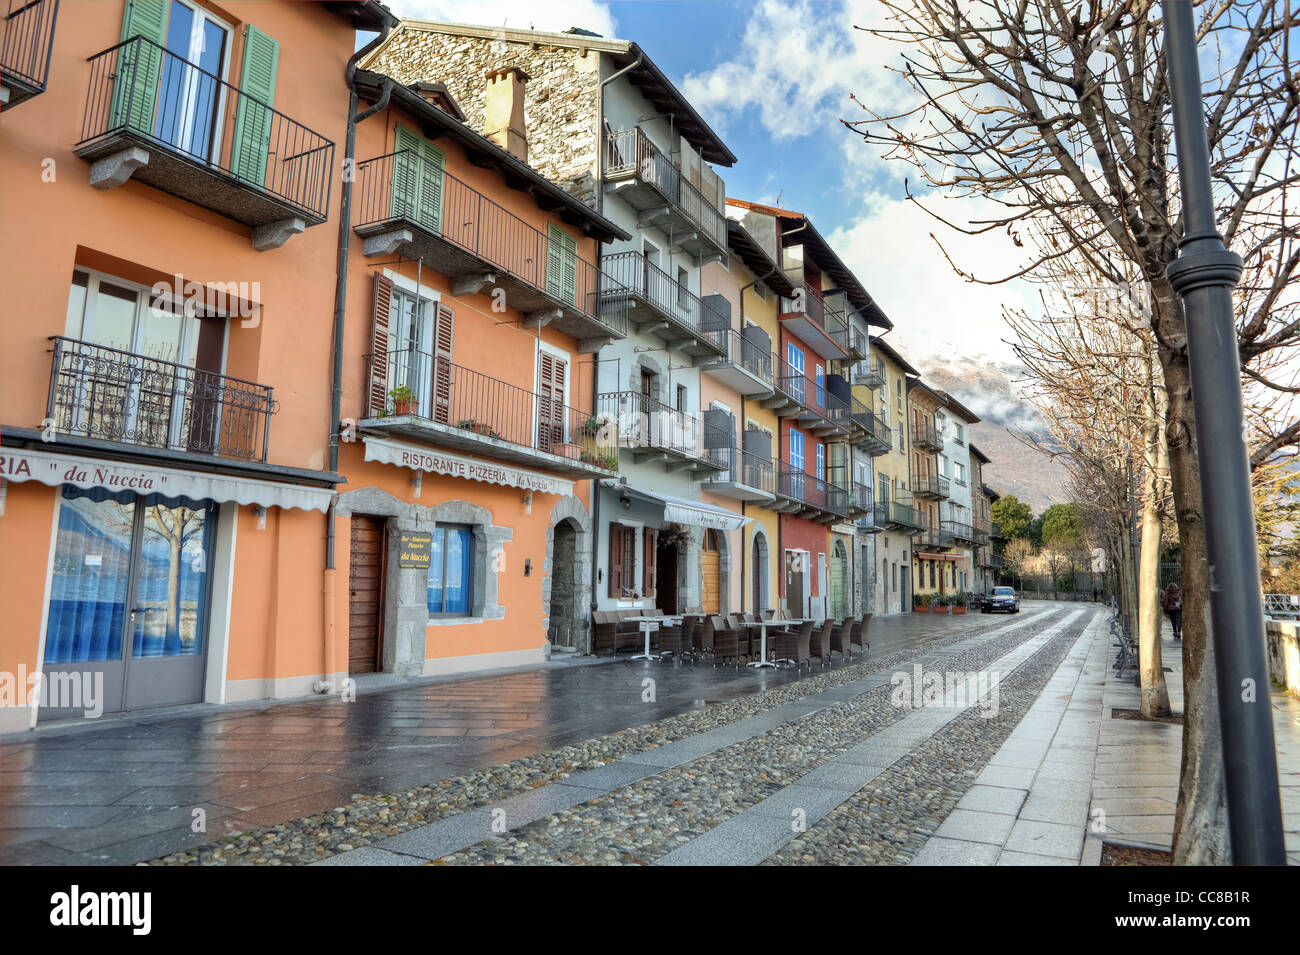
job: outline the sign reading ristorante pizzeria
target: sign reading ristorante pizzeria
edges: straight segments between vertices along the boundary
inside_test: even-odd
[[[406,568],[427,568],[431,567],[432,534],[428,532],[412,531],[402,531],[399,538],[399,567]]]
[[[370,437],[365,437],[365,460],[391,464],[416,470],[458,478],[515,487],[540,493],[563,495],[572,493],[574,482],[541,473],[439,451],[429,450],[412,445]]]

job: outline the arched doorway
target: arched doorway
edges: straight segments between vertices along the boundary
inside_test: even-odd
[[[769,573],[767,540],[764,534],[756,533],[753,538],[751,549],[751,571],[752,581],[751,590],[752,600],[751,609],[757,612],[769,609]]]
[[[836,618],[842,618],[848,615],[847,585],[848,581],[848,559],[846,549],[842,541],[836,540],[833,544],[829,570],[830,584],[830,614]]]
[[[553,532],[551,585],[549,606],[548,639],[553,646],[577,648],[579,635],[574,632],[577,579],[576,574],[578,527],[572,519],[564,519],[555,526]]]
[[[721,547],[716,530],[709,529],[705,531],[701,554],[701,606],[704,613],[708,615],[721,614]]]

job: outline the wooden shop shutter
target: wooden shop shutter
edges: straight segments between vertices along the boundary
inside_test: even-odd
[[[625,573],[623,562],[625,528],[620,524],[612,522],[609,526],[608,595],[615,598],[622,597]]]
[[[388,346],[390,330],[390,314],[392,302],[392,282],[381,273],[375,275],[372,338],[370,365],[370,384],[368,417],[378,417],[388,406],[387,386],[389,363]]]
[[[645,597],[656,597],[656,567],[655,563],[657,543],[657,531],[652,528],[645,528],[643,540],[643,583],[642,592]]]

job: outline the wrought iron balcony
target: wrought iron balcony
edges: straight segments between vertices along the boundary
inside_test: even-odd
[[[776,470],[773,461],[734,447],[717,449],[720,459],[725,465],[725,469],[709,475],[702,484],[702,488],[713,493],[749,502],[767,502],[773,499],[776,489]]]
[[[986,548],[981,553],[980,562],[980,566],[990,569],[997,570],[1001,569],[1004,565],[1004,561],[1003,557],[993,554]]]
[[[848,350],[852,359],[859,360],[867,360],[869,351],[869,339],[867,334],[849,324],[848,329]]]
[[[695,417],[639,392],[626,391],[599,394],[597,405],[597,416],[614,424],[619,448],[630,451],[635,461],[659,461],[670,471],[687,470],[698,478],[727,468],[731,463],[726,453],[730,448],[730,436],[705,424]]]
[[[738,330],[727,328],[721,331],[709,333],[713,340],[723,346],[724,356],[720,358],[712,357],[704,359],[699,369],[746,397],[769,398],[774,392],[776,358],[774,354],[745,339]]]
[[[875,524],[890,529],[909,531],[926,526],[924,515],[905,501],[893,500],[884,500],[876,505]]]
[[[57,433],[140,446],[262,462],[267,460],[270,417],[278,409],[270,387],[210,371],[65,337],[52,336],[53,354],[46,415]]]
[[[367,356],[369,375],[362,429],[403,435],[429,444],[471,451],[502,460],[543,467],[549,471],[580,478],[606,476],[618,469],[617,445],[613,424],[589,412],[565,406],[561,397],[537,393],[413,348]]]
[[[851,440],[860,445],[867,454],[873,457],[887,454],[891,448],[891,430],[879,417],[855,397],[851,403],[851,418],[856,434]]]
[[[0,34],[0,112],[44,92],[47,85],[54,34],[58,11],[58,0],[8,0],[8,11],[4,18],[4,27]]]
[[[873,389],[878,389],[884,386],[886,379],[886,374],[882,359],[878,357],[870,357],[853,365],[852,379],[854,384],[860,384]]]
[[[454,294],[467,294],[494,287],[504,290],[507,305],[524,313],[526,321],[546,325],[583,341],[605,342],[627,336],[627,321],[619,312],[601,308],[601,294],[617,288],[596,266],[451,174],[408,149],[358,163],[354,199],[358,206],[356,232],[364,238],[365,256],[405,255],[452,279]]]
[[[1002,529],[1000,523],[996,522],[992,522],[990,525],[990,529],[989,534],[991,539],[996,540],[1003,539]]]
[[[953,520],[942,520],[941,529],[949,535],[955,541],[959,543],[976,544],[979,539],[978,533],[971,524]]]
[[[911,439],[913,447],[922,451],[939,452],[943,451],[943,440],[937,429],[931,424],[927,422],[917,422],[913,421],[911,427]]]
[[[727,353],[722,334],[728,327],[728,318],[717,313],[687,288],[638,252],[625,252],[605,256],[602,260],[601,314],[615,317],[624,327],[629,322],[661,339],[670,347],[694,356],[712,358]]]
[[[845,488],[805,472],[782,461],[778,466],[776,491],[779,503],[773,509],[830,523],[848,516],[848,496]]]
[[[686,252],[700,259],[723,257],[727,250],[727,226],[725,214],[684,177],[681,171],[648,137],[639,127],[606,133],[604,174],[613,191],[624,198],[640,212],[639,223],[642,227],[658,227],[671,236],[677,236],[676,244]]]
[[[855,481],[847,488],[848,498],[847,508],[850,517],[856,519],[869,515],[873,515],[875,509],[873,488]]]
[[[852,425],[849,405],[829,392],[824,383],[820,384],[814,379],[798,372],[785,361],[779,360],[777,390],[796,406],[780,413],[782,417],[795,418],[805,428],[818,437],[833,437],[847,435]]]
[[[941,476],[924,474],[919,476],[914,475],[911,484],[912,491],[915,497],[930,500],[940,500],[949,498],[950,488],[948,479]]]
[[[850,358],[847,316],[843,311],[829,306],[825,302],[821,291],[805,283],[795,282],[794,297],[781,297],[779,321],[817,354],[826,360]]]
[[[98,188],[113,188],[132,178],[251,226],[255,248],[273,249],[307,226],[320,224],[327,218],[333,178],[334,143],[247,93],[140,35],[90,57],[90,81],[76,154],[92,163],[90,182]]]

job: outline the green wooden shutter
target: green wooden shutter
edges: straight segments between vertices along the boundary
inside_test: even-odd
[[[124,42],[138,35],[156,43],[157,47],[141,41],[120,47],[113,91],[109,130],[128,127],[146,136],[153,135],[153,123],[162,63],[162,55],[168,12],[168,0],[127,0],[123,19],[121,38]]]
[[[548,294],[569,304],[576,304],[576,281],[577,247],[576,240],[555,225],[548,225],[546,285]]]
[[[443,178],[445,158],[442,152],[419,135],[400,125],[395,128],[395,152],[392,181],[392,214],[394,218],[407,218],[434,233],[440,232]]]
[[[238,177],[255,186],[266,186],[268,156],[272,137],[273,106],[277,71],[279,42],[249,24],[245,29],[244,55],[241,69],[240,86],[231,150],[231,171]]]

